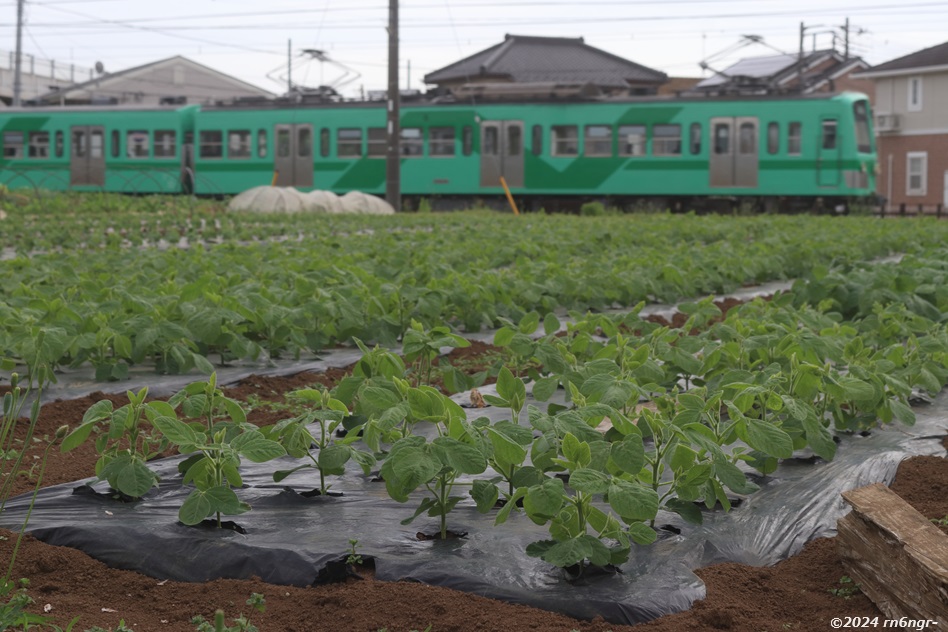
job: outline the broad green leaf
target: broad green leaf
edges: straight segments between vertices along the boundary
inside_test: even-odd
[[[152,424],[170,441],[174,444],[183,448],[200,445],[204,442],[204,437],[195,432],[190,426],[172,417],[159,416],[152,420]]]
[[[104,466],[99,474],[100,478],[106,479],[113,488],[133,498],[140,498],[157,484],[158,478],[156,474],[147,467],[141,459],[133,457],[126,453],[120,455]]]
[[[451,467],[456,472],[466,474],[479,474],[485,471],[487,463],[483,453],[474,446],[449,437],[438,437],[432,441],[432,449],[439,457],[444,465]]]
[[[793,447],[792,440],[786,432],[771,423],[751,418],[745,418],[746,436],[741,437],[750,446],[755,449],[777,458],[790,458],[793,453]]]
[[[539,485],[528,488],[524,501],[524,508],[529,518],[537,524],[543,524],[555,515],[563,505],[564,497],[564,484],[559,478],[547,478]]]
[[[493,451],[493,457],[502,468],[507,469],[511,466],[521,464],[524,460],[527,454],[526,448],[492,428],[488,428],[487,432]]]
[[[346,445],[330,445],[319,450],[317,454],[317,462],[320,469],[326,471],[332,471],[342,469],[348,461],[352,455],[352,449]]]
[[[478,479],[473,482],[470,493],[476,504],[477,510],[481,513],[486,513],[494,507],[499,497],[499,490],[496,484],[489,481]]]
[[[650,527],[642,522],[633,522],[629,524],[628,531],[629,535],[636,544],[643,545],[648,545],[654,542],[657,538],[657,533]]]
[[[659,498],[656,491],[639,483],[625,481],[621,479],[613,478],[608,493],[608,501],[613,510],[626,521],[632,521],[651,520],[655,518],[659,505]]]
[[[610,455],[611,461],[624,472],[629,474],[636,475],[640,472],[645,462],[645,452],[642,437],[636,434],[629,434],[620,441],[611,444]]]
[[[231,442],[231,446],[242,456],[255,463],[263,463],[286,454],[285,448],[278,442],[266,439],[259,431],[248,431],[239,435]]]
[[[569,479],[569,486],[578,491],[595,494],[603,494],[609,490],[610,482],[610,477],[602,472],[590,469],[581,468],[572,472]]]
[[[682,500],[674,498],[665,503],[665,508],[678,514],[687,522],[691,524],[702,524],[703,518],[701,510],[692,502]]]
[[[532,394],[535,399],[539,401],[547,401],[554,394],[558,387],[559,383],[559,377],[550,376],[541,378],[533,383],[532,390]]]

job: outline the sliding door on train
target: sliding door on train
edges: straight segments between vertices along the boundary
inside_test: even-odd
[[[72,126],[70,130],[70,186],[82,185],[105,186],[105,165],[104,128],[100,126]]]
[[[719,117],[711,119],[712,141],[712,148],[709,167],[711,187],[726,188],[754,188],[758,186],[759,161],[758,156],[758,119],[753,117]]]
[[[313,126],[309,124],[277,124],[274,129],[274,135],[276,143],[274,155],[275,185],[280,186],[313,187],[314,178],[313,135]]]
[[[481,125],[480,149],[481,153],[481,187],[501,187],[500,178],[503,177],[509,187],[524,187],[523,121],[483,121]]]

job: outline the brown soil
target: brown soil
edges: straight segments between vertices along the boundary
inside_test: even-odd
[[[79,615],[78,631],[96,625],[109,629],[123,620],[130,629],[193,632],[192,615],[211,617],[216,609],[223,608],[229,617],[252,613],[246,602],[251,593],[262,593],[266,599],[266,611],[251,618],[263,631],[406,631],[410,630],[455,631],[550,631],[619,632],[632,627],[574,620],[560,615],[441,588],[414,583],[374,581],[369,573],[365,580],[302,589],[268,584],[254,580],[219,580],[198,585],[164,581],[127,571],[113,570],[73,549],[48,546],[27,536],[19,551],[13,576],[28,578],[37,613],[49,606],[49,614],[60,627]],[[837,556],[834,539],[822,539],[809,543],[800,554],[773,567],[760,568],[728,563],[697,570],[707,587],[707,598],[686,612],[664,617],[634,629],[667,632],[690,630],[750,632],[789,630],[826,630],[832,617],[881,616],[872,603],[860,593],[844,598],[829,593],[846,573]],[[916,457],[902,463],[893,488],[929,518],[948,516],[948,462],[940,457]],[[345,372],[332,375],[302,374],[286,378],[252,377],[228,394],[242,398],[251,393],[274,400],[288,390],[319,383],[329,386]],[[96,394],[85,398],[49,403],[42,410],[36,436],[52,435],[61,424],[76,425],[90,404],[107,396],[120,406],[125,397]],[[90,442],[67,455],[52,451],[43,484],[57,484],[91,475],[96,458]],[[9,560],[14,538],[8,533],[0,542],[0,560]],[[26,472],[18,479],[16,492],[29,491],[34,483]],[[30,461],[40,453],[38,442]]]

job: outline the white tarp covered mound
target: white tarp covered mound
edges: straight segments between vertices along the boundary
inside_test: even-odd
[[[319,190],[303,193],[292,187],[259,186],[238,194],[229,202],[228,209],[233,211],[284,212],[288,213],[303,212],[374,214],[394,214],[394,209],[385,201],[380,198],[357,191],[352,191],[341,197],[330,191]]]

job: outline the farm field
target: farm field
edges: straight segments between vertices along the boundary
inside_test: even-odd
[[[110,517],[170,503],[183,525],[257,519],[258,486],[250,462],[297,491],[310,490],[343,509],[373,483],[406,526],[414,520],[436,540],[446,538],[453,523],[485,514],[501,535],[510,520],[535,540],[509,557],[525,573],[589,592],[586,573],[626,567],[654,543],[658,526],[671,522],[684,539],[696,526],[754,498],[785,462],[831,463],[859,436],[885,435],[882,425],[914,426],[921,400],[936,397],[948,379],[944,231],[940,222],[846,217],[524,216],[471,213],[387,217],[235,216],[203,203],[187,209],[157,198],[131,209],[123,198],[74,199],[75,207],[57,197],[49,206],[23,200],[33,242],[23,248],[4,219],[3,243],[15,253],[3,262],[3,368],[42,382],[81,373],[97,379],[89,388],[128,393],[47,404],[11,436],[32,446],[26,469],[16,465],[7,493],[27,492],[41,471],[44,486],[94,475],[133,502],[113,506]],[[708,598],[687,615],[647,624],[658,629],[819,629],[841,603],[860,615],[874,608],[862,597],[843,600],[829,592],[843,575],[827,541],[817,541],[780,566],[797,574],[823,623],[784,610],[770,623],[721,602],[713,579],[772,575],[732,564],[697,573],[708,584]],[[425,586],[412,586],[442,605],[392,610],[372,605],[351,629],[623,629],[618,618],[586,624]],[[376,579],[304,590],[227,581],[210,586],[266,594],[268,610],[257,619],[262,629],[319,629],[292,622],[276,595],[301,595],[325,616],[327,603],[350,604],[341,590],[414,605],[406,584],[389,581],[381,564]],[[289,358],[316,358],[342,349],[356,350],[357,362],[320,373],[246,379],[240,385],[216,384],[216,370],[235,363],[265,372]],[[711,296],[778,279],[797,279],[789,290],[747,302],[714,302]],[[163,373],[193,375],[193,383],[166,401],[148,399],[144,387],[161,383]],[[193,455],[178,467],[187,486],[149,459],[179,452]],[[644,316],[643,304],[685,300],[674,319]],[[54,584],[48,560],[22,573],[44,576],[45,594],[73,594]],[[188,629],[189,612],[176,609],[161,629]],[[250,607],[230,591],[221,606],[248,614]],[[484,330],[493,344],[470,344],[463,336]],[[117,625],[77,609],[83,624]],[[25,565],[42,545],[29,543],[18,563]],[[651,619],[637,603],[622,618]],[[609,585],[635,584],[621,573],[604,578]],[[486,610],[523,626],[482,618]],[[799,569],[812,555],[821,572]],[[46,240],[53,226],[67,247]],[[238,221],[248,232],[223,234]],[[918,453],[944,454],[935,444]]]

